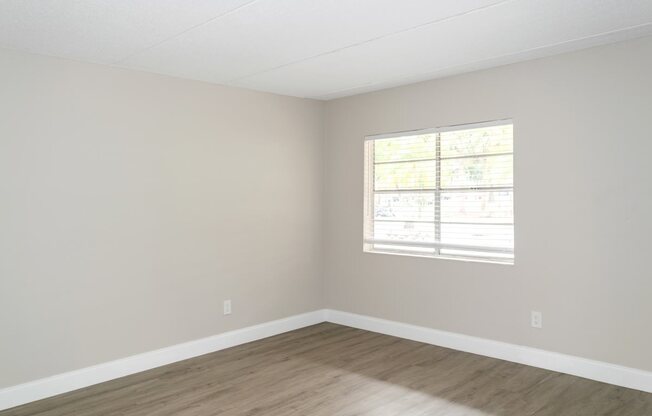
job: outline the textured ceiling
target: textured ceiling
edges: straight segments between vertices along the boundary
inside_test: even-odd
[[[328,99],[535,58],[636,37],[652,34],[652,0],[168,0],[0,0],[0,47],[140,70],[294,96]]]

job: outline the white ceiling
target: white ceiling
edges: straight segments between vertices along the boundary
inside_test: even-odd
[[[140,70],[294,96],[328,99],[525,60],[646,35],[652,34],[652,0],[82,0],[0,0],[0,47]]]

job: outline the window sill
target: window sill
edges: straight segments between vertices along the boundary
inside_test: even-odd
[[[479,263],[494,264],[508,266],[514,266],[515,261],[513,259],[505,260],[499,260],[480,258],[459,257],[444,255],[434,255],[411,253],[406,253],[387,250],[371,250],[363,249],[363,254],[390,255],[406,257],[411,257],[424,258],[438,260],[449,260],[473,263]]]

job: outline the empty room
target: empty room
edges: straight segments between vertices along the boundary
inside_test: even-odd
[[[652,241],[652,0],[0,0],[0,416],[652,416],[652,274],[647,257]]]

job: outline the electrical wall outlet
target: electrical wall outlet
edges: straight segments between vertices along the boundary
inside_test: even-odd
[[[542,313],[539,311],[531,311],[531,326],[534,328],[542,328]]]
[[[228,300],[224,300],[223,305],[223,314],[226,315],[230,315],[232,312],[231,300],[230,299]]]

